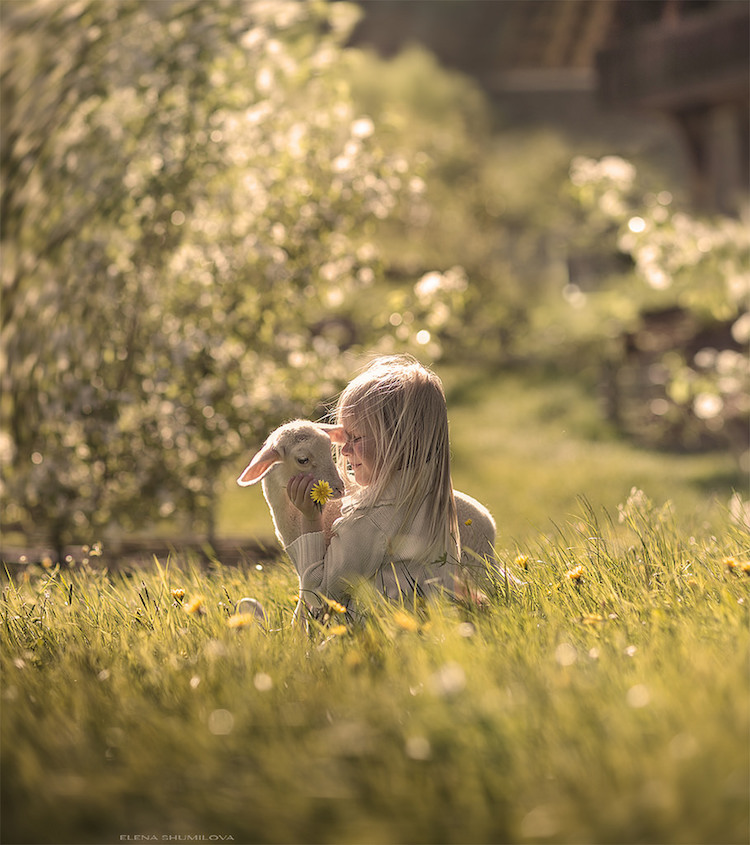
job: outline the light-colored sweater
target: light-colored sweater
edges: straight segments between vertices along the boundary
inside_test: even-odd
[[[366,582],[390,599],[407,599],[415,594],[427,596],[442,589],[452,592],[458,568],[455,563],[442,560],[426,564],[419,561],[427,545],[427,509],[425,505],[418,511],[407,532],[400,532],[404,512],[396,504],[394,496],[386,495],[377,504],[358,508],[333,524],[333,534],[327,547],[323,532],[303,534],[286,548],[300,578],[301,597],[312,607],[320,606],[322,596],[346,604],[359,583]]]

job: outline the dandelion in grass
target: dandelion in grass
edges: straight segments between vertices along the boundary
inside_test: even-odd
[[[340,614],[344,614],[347,612],[347,608],[335,600],[323,597],[323,599],[329,607],[332,612]]]
[[[735,575],[739,575],[743,573],[750,576],[750,562],[740,562],[734,557],[727,557],[722,560],[723,565],[727,572]]]
[[[329,483],[323,480],[319,480],[314,485],[310,493],[310,497],[321,511],[323,507],[333,495],[333,490]]]
[[[727,572],[734,574],[738,574],[739,565],[735,557],[727,557],[723,559],[722,563]]]
[[[529,567],[530,561],[529,557],[527,555],[519,554],[514,561],[515,566],[521,568],[525,571],[527,571]]]
[[[255,620],[255,616],[250,613],[237,613],[228,617],[227,622],[228,627],[236,629],[245,627],[251,625]]]
[[[189,603],[185,607],[186,611],[191,614],[200,614],[205,613],[205,609],[203,605],[204,600],[202,596],[197,596],[192,598]]]
[[[170,590],[173,598],[174,598],[176,602],[182,602],[185,596],[185,590],[180,588]]]
[[[569,579],[572,583],[579,583],[582,579],[585,571],[583,565],[579,565],[565,573],[565,577]]]
[[[404,630],[414,632],[419,630],[419,623],[413,616],[406,612],[398,609],[393,615],[393,619],[397,626]]]
[[[604,622],[604,617],[598,614],[585,614],[582,619],[582,623],[585,625],[594,625],[599,624]]]

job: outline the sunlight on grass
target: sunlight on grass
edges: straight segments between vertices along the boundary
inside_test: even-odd
[[[553,523],[566,522],[578,507],[578,498],[584,498],[599,508],[614,509],[634,486],[646,489],[656,500],[672,500],[682,513],[691,515],[698,525],[711,518],[714,498],[725,506],[733,492],[727,478],[742,483],[730,455],[715,453],[699,455],[665,454],[640,448],[620,438],[602,421],[595,396],[586,393],[580,384],[568,378],[541,381],[513,373],[493,380],[484,380],[473,386],[464,386],[458,401],[449,402],[455,485],[486,503],[496,518],[500,537],[521,541],[537,533],[553,531]],[[451,372],[446,379],[449,385],[457,376]]]
[[[2,746],[4,836],[8,842],[118,842],[122,835],[224,835],[238,842],[744,842],[748,827],[748,624],[750,552],[747,531],[726,517],[717,535],[687,533],[681,515],[635,491],[612,516],[585,507],[554,536],[536,535],[524,550],[499,544],[498,559],[523,581],[518,587],[498,575],[481,612],[443,599],[427,605],[392,605],[371,598],[365,622],[346,626],[334,610],[329,625],[314,624],[309,634],[291,625],[297,581],[286,564],[263,569],[200,568],[186,560],[171,560],[131,575],[77,568],[67,571],[34,569],[5,584],[1,609],[4,632]],[[264,601],[268,623],[238,624],[234,604],[246,594]]]

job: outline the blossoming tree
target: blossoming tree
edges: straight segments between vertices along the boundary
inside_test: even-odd
[[[357,113],[339,68],[342,44],[354,19],[347,4],[248,0],[139,2],[50,4],[29,0],[4,11],[3,93],[3,303],[2,492],[5,524],[43,533],[59,548],[115,522],[127,529],[177,512],[210,531],[220,469],[274,423],[331,395],[351,366],[338,352],[357,339],[340,335],[353,298],[374,281],[378,256],[368,241],[369,222],[389,215],[408,165],[383,147],[370,117]]]

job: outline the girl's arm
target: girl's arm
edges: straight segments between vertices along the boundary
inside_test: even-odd
[[[298,572],[303,597],[309,604],[318,605],[317,595],[336,600],[345,600],[349,593],[351,586],[359,581],[371,579],[381,567],[387,555],[387,540],[384,533],[364,514],[349,521],[338,529],[327,548],[322,530],[322,519],[309,495],[315,480],[311,475],[292,478],[287,488],[292,502],[303,515],[303,534],[286,549]]]
[[[288,481],[287,492],[291,502],[302,514],[301,534],[322,532],[322,509],[318,507],[311,497],[311,493],[316,481],[315,476],[309,474],[294,476]]]

